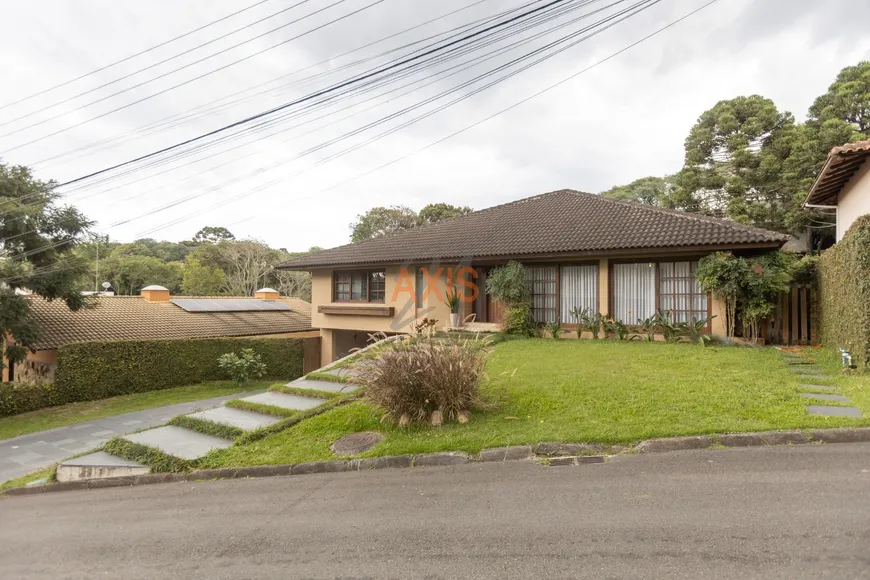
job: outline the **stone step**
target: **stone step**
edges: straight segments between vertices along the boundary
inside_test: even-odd
[[[141,444],[156,448],[169,455],[188,460],[193,460],[204,456],[214,449],[222,449],[231,446],[232,442],[228,440],[203,434],[176,426],[168,425],[124,436],[127,441]]]
[[[360,386],[350,384],[328,381],[300,378],[285,385],[292,388],[318,390],[339,393],[349,393],[358,390]]]
[[[812,391],[818,390],[823,391],[833,391],[838,390],[838,387],[833,386],[819,385],[802,383],[798,385],[804,389]]]
[[[245,431],[249,431],[268,426],[273,424],[281,420],[279,417],[222,406],[217,408],[199,412],[188,415],[189,417],[213,422],[234,427]]]
[[[842,407],[834,406],[812,405],[807,407],[808,414],[816,415],[838,417],[863,418],[861,410],[855,407]]]
[[[61,462],[56,471],[56,479],[60,482],[77,481],[93,479],[102,479],[116,477],[141,475],[150,473],[151,469],[146,466],[100,451]]]
[[[801,365],[795,365],[786,367],[791,371],[795,373],[806,374],[824,374],[824,371],[818,367]]]
[[[326,402],[323,398],[305,397],[274,392],[264,393],[240,399],[243,401],[279,407],[291,410],[307,410],[318,406]]]
[[[839,402],[849,402],[849,399],[844,396],[835,394],[807,393],[800,393],[800,396],[804,398],[821,400]]]

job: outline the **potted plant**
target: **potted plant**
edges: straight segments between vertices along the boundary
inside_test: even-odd
[[[450,328],[459,328],[461,324],[459,311],[460,299],[455,287],[450,287],[446,293],[446,299],[443,303],[450,309]]]

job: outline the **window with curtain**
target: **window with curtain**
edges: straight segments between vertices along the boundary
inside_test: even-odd
[[[334,271],[333,281],[334,285],[333,299],[338,302],[349,301],[372,302],[384,302],[385,296],[385,273],[382,269],[374,271]]]
[[[588,308],[594,312],[598,312],[599,308],[598,297],[598,265],[573,265],[569,266],[562,266],[559,277],[561,304],[561,322],[572,324],[576,322],[570,313],[574,308],[581,309]]]
[[[638,320],[653,316],[656,311],[656,263],[633,263],[631,264],[614,264],[613,269],[613,308],[612,317],[629,325],[636,325]]]
[[[558,316],[557,307],[558,300],[557,293],[557,284],[558,266],[525,266],[525,279],[531,295],[534,319],[539,323],[555,322]]]
[[[701,288],[695,277],[697,262],[661,262],[659,266],[659,307],[662,312],[672,311],[672,319],[679,322],[687,322],[691,319],[702,320],[708,316],[708,296]]]

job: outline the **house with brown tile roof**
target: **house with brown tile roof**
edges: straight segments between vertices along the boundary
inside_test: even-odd
[[[823,168],[819,174],[804,202],[804,207],[836,210],[836,241],[840,241],[857,218],[870,213],[870,164],[867,160],[870,156],[870,139],[846,144],[832,149]]]
[[[198,297],[170,296],[169,290],[160,286],[148,286],[137,296],[93,296],[88,307],[77,311],[71,311],[62,300],[49,301],[37,296],[28,296],[29,305],[41,329],[40,338],[24,363],[3,368],[3,380],[19,380],[38,365],[31,364],[56,365],[58,348],[67,344],[96,341],[145,340],[171,340],[234,337],[293,337],[304,338],[320,335],[311,326],[311,304],[299,298],[281,297],[277,291],[267,288],[257,291],[254,297]]]
[[[299,257],[282,264],[279,268],[312,272],[312,324],[321,330],[323,363],[330,362],[354,347],[361,346],[371,332],[407,332],[411,323],[425,316],[447,325],[451,315],[444,301],[446,290],[455,286],[460,296],[459,317],[492,327],[501,321],[502,307],[484,292],[489,270],[513,259],[524,264],[536,320],[541,323],[560,321],[571,324],[573,308],[589,308],[633,325],[659,310],[672,311],[676,320],[703,319],[716,313],[708,331],[724,335],[722,305],[713,297],[701,291],[693,275],[699,258],[714,251],[724,250],[747,254],[778,249],[790,238],[786,235],[714,218],[613,199],[572,190],[560,190],[481,210],[440,222]]]

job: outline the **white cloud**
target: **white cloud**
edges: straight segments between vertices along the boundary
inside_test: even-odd
[[[663,0],[653,8],[508,81],[425,120],[328,163],[315,164],[382,129],[294,160],[301,152],[455,84],[464,74],[339,122],[334,120],[372,105],[343,103],[313,116],[335,110],[336,115],[257,141],[263,134],[230,140],[224,145],[167,166],[141,170],[101,186],[92,186],[69,198],[104,227],[127,218],[135,220],[108,231],[114,238],[127,239],[196,213],[195,217],[148,234],[171,239],[188,238],[202,226],[229,224],[238,236],[253,236],[292,250],[346,243],[353,218],[372,206],[402,204],[417,208],[437,200],[479,208],[566,186],[594,192],[644,176],[672,173],[682,165],[682,142],[698,115],[719,100],[743,94],[761,93],[802,119],[813,98],[823,92],[840,69],[870,55],[860,23],[870,21],[870,5],[845,0],[780,2],[773,0],[722,0],[668,31],[524,105],[441,144],[339,187],[334,186],[420,149],[594,63],[704,3],[700,0]],[[0,67],[5,72],[2,105],[146,48],[241,8],[239,2],[193,0],[181,3],[164,0],[133,4],[99,0],[34,0],[9,6],[3,19],[11,24],[0,39]],[[330,63],[283,81],[287,82],[358,59],[357,55],[336,59],[336,55],[468,4],[461,1],[417,2],[386,1],[360,14],[230,68],[40,142],[4,154],[4,162],[28,164],[128,132],[324,60]],[[141,135],[91,151],[90,155],[37,165],[38,176],[62,181],[129,159],[282,103],[313,88],[311,84],[273,91],[177,128]],[[365,5],[372,0],[351,0],[277,33],[124,94],[0,140],[0,152],[153,94]],[[0,110],[0,123],[127,74],[290,5],[273,0],[190,37],[20,105]],[[0,134],[46,118],[189,63],[329,4],[328,0],[315,0],[203,49],[16,124],[0,128]],[[522,0],[492,0],[365,51],[370,55],[519,4]],[[220,203],[267,185],[264,190],[231,204]],[[148,216],[149,212],[193,195],[192,200]],[[239,145],[237,149],[194,164],[190,161]],[[273,128],[275,132],[311,118],[305,116]],[[257,173],[259,168],[281,163],[276,169]]]

